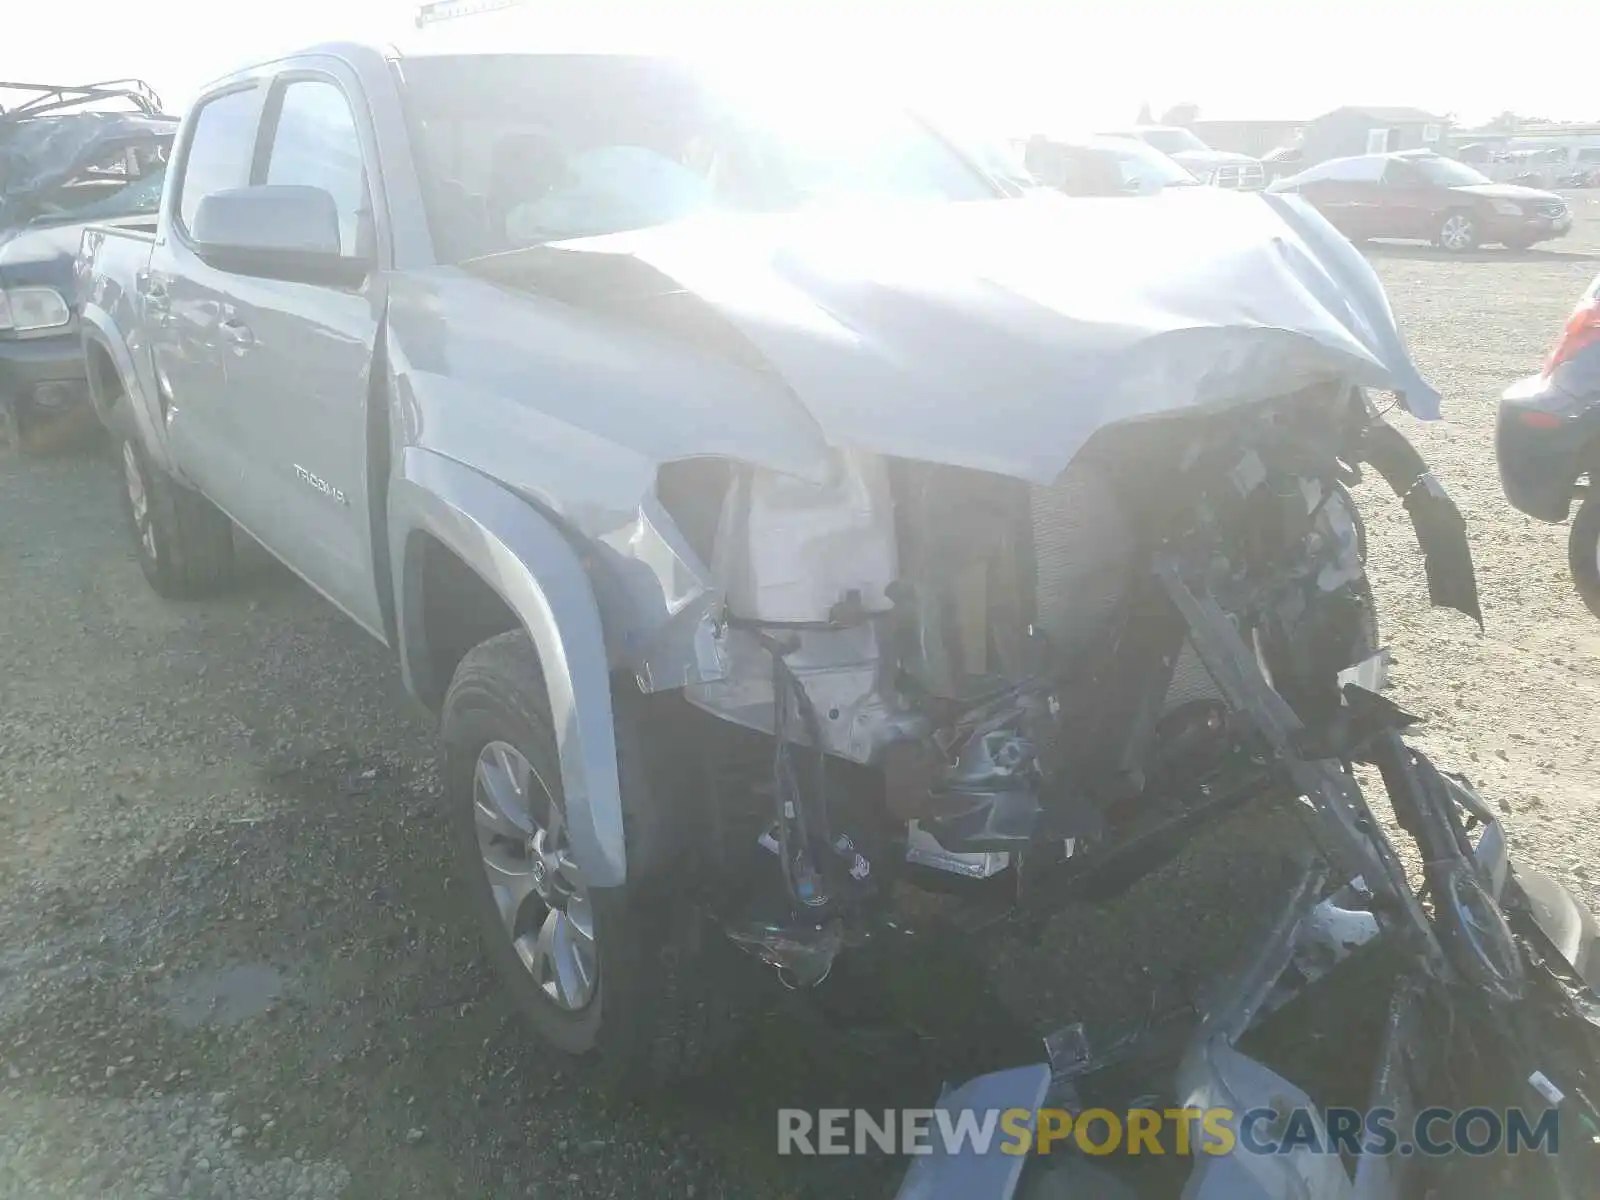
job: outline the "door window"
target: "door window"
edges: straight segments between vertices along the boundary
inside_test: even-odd
[[[1386,160],[1380,157],[1357,156],[1326,160],[1282,181],[1279,188],[1291,190],[1317,183],[1374,183],[1380,179]]]
[[[191,228],[201,200],[208,194],[248,185],[256,132],[258,90],[252,87],[223,94],[203,102],[195,114],[179,188],[178,217],[184,228]]]
[[[1371,154],[1383,153],[1389,149],[1389,128],[1375,128],[1367,130],[1366,139],[1366,153]]]
[[[341,253],[349,257],[369,251],[371,234],[365,230],[370,214],[358,132],[353,113],[342,91],[333,82],[306,79],[290,82],[284,90],[268,159],[266,183],[314,186],[332,195],[339,216]]]
[[[1388,161],[1384,169],[1382,181],[1387,187],[1419,187],[1428,185],[1428,178],[1418,166],[1404,159],[1395,158]]]

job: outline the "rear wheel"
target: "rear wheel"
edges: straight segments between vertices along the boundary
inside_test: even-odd
[[[232,580],[234,561],[233,522],[201,494],[183,486],[151,461],[134,438],[124,437],[120,449],[123,509],[133,537],[139,565],[151,587],[164,598],[193,598],[220,591]]]
[[[1591,490],[1585,497],[1570,528],[1568,544],[1569,563],[1578,595],[1594,615],[1600,618],[1600,493]]]
[[[724,997],[708,984],[700,945],[702,924],[660,868],[659,810],[652,810],[629,695],[617,696],[617,739],[627,835],[628,880],[620,887],[591,888],[573,848],[547,692],[536,652],[528,635],[519,630],[492,638],[467,653],[457,670],[442,707],[447,797],[464,891],[490,961],[535,1030],[556,1049],[594,1061],[604,1087],[624,1093],[644,1090],[689,1072],[713,1045],[712,1033],[722,1027]]]
[[[1448,252],[1461,253],[1474,249],[1480,244],[1480,234],[1472,214],[1464,210],[1452,210],[1444,215],[1435,236],[1435,243]]]

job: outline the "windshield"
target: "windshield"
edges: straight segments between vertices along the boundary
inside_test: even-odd
[[[1145,142],[1165,154],[1173,154],[1185,151],[1208,150],[1208,146],[1189,130],[1180,128],[1142,129],[1138,136]]]
[[[441,259],[452,261],[555,240],[627,231],[710,210],[781,211],[834,201],[871,199],[978,200],[1002,194],[1001,188],[948,142],[908,113],[809,91],[795,98],[718,89],[681,64],[646,57],[509,55],[432,57],[404,60],[400,68],[434,236]]]
[[[1164,154],[1138,142],[1130,141],[1124,146],[1120,145],[1114,151],[1124,186],[1131,186],[1136,183],[1142,186],[1198,186],[1200,182],[1184,168]]]
[[[1492,182],[1488,177],[1474,168],[1460,162],[1442,157],[1416,157],[1407,161],[1432,183],[1444,186],[1455,186],[1481,184]]]

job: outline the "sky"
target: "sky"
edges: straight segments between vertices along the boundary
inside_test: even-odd
[[[178,112],[206,82],[241,65],[321,41],[355,38],[412,48],[647,49],[737,60],[771,56],[811,74],[820,88],[838,68],[865,73],[935,109],[952,111],[999,133],[1093,128],[1131,122],[1146,101],[1156,114],[1180,100],[1197,103],[1202,117],[1303,120],[1344,104],[1411,105],[1476,123],[1508,110],[1542,118],[1600,120],[1600,89],[1595,86],[1595,47],[1600,45],[1600,4],[1593,0],[1523,0],[1513,5],[1434,0],[1209,1],[1121,0],[1088,6],[979,0],[809,0],[529,0],[517,10],[472,16],[416,31],[413,0],[45,0],[8,11],[0,51],[0,79],[79,82],[134,74],[149,81]]]

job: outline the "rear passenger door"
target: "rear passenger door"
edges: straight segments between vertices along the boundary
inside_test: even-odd
[[[260,541],[376,636],[385,636],[375,577],[368,465],[368,393],[383,386],[371,373],[385,290],[377,253],[383,233],[374,141],[356,85],[337,63],[324,67],[288,70],[274,78],[265,101],[253,183],[313,186],[331,194],[338,212],[342,254],[372,260],[375,268],[357,285],[234,276],[229,283],[230,312],[237,327],[222,350],[229,379],[238,381],[226,417],[228,438],[251,451],[259,486],[250,490],[250,507],[235,516]]]

